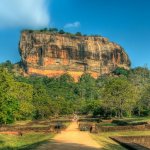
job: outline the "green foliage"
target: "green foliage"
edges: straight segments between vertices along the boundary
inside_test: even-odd
[[[7,61],[1,64],[0,63],[0,68],[4,68],[8,70],[10,72],[12,72],[12,70],[14,67],[14,65],[10,62],[12,61],[7,60]]]
[[[112,72],[116,75],[123,75],[127,77],[129,73],[129,71],[123,68],[118,68],[120,67],[117,68]]]
[[[65,34],[64,30],[61,29],[59,32],[59,34]]]
[[[78,32],[74,35],[78,36],[82,36],[82,33],[80,32]]]
[[[41,84],[37,83],[32,86],[34,86],[33,95],[33,104],[35,107],[35,111],[34,118],[37,119],[47,118],[50,114],[49,108],[51,103],[50,104],[50,100],[47,93],[46,88]]]
[[[61,75],[58,79],[62,84],[65,83],[73,83],[74,81],[73,77],[72,77],[68,74],[65,74]]]
[[[56,32],[57,34],[58,30],[57,28],[50,28],[49,31],[52,32]]]
[[[135,104],[134,95],[134,86],[126,79],[128,78],[123,77],[119,77],[117,78],[110,78],[108,82],[106,83],[102,92],[103,104],[107,111],[107,109],[110,109],[111,111],[115,111],[116,115],[116,116],[121,117],[125,114],[131,115],[132,110]]]
[[[48,29],[46,28],[44,28],[39,31],[43,32],[48,31]]]
[[[15,121],[15,115],[17,111],[17,107],[18,103],[15,98],[14,93],[15,82],[14,82],[13,78],[8,72],[6,69],[2,69],[1,67],[0,72],[0,124],[3,123],[11,123]]]
[[[7,134],[0,134],[1,143],[0,144],[0,149],[3,150],[26,150],[35,149],[40,145],[45,143],[45,141],[47,141],[51,139],[54,135],[54,134],[47,132],[49,133],[41,132],[26,132],[26,133],[22,135],[24,136],[18,136],[10,134],[11,135]]]
[[[149,85],[143,90],[142,94],[141,99],[140,98],[139,104],[141,108],[141,112],[139,113],[142,113],[143,116],[149,116],[150,114],[150,85]]]
[[[0,123],[8,123],[13,122],[17,119],[25,119],[32,114],[32,107],[33,109],[32,102],[32,89],[31,85],[28,85],[24,83],[18,82],[16,82],[11,74],[5,69],[1,68],[0,71],[0,113]]]
[[[62,29],[59,30],[58,28],[42,28],[44,29],[37,30],[25,29],[27,30],[22,30],[22,32],[34,33],[35,32],[47,32],[48,33],[49,32],[53,34],[58,34],[56,33],[68,35],[73,39],[74,39],[78,38],[75,36],[82,36],[86,37],[87,36],[98,37],[102,37],[102,36],[98,34],[92,35],[83,34],[80,32],[73,33],[67,32]]]
[[[16,116],[18,120],[27,119],[31,119],[33,114],[34,108],[33,104],[32,103],[33,93],[33,89],[32,85],[27,84],[22,82],[16,82],[15,89],[16,90],[15,95],[16,99],[18,99],[19,106],[18,110],[19,109],[17,116]]]
[[[146,68],[138,67],[133,69],[132,69],[129,74],[129,78],[128,76],[129,81],[133,84],[135,88],[136,98],[136,105],[134,109],[134,114],[140,116],[150,115],[149,114],[150,106],[149,108],[150,103],[150,99],[148,97],[149,93],[150,79],[150,71]]]
[[[14,66],[11,62],[7,61],[7,62],[0,64],[0,123],[11,123],[17,120],[36,119],[40,119],[49,118],[50,116],[54,116],[69,115],[75,112],[81,114],[91,114],[94,116],[98,116],[107,118],[114,117],[132,116],[133,115],[146,116],[150,115],[150,80],[149,76],[150,72],[147,68],[136,68],[129,71],[122,68],[118,68],[112,73],[117,76],[111,75],[104,75],[98,78],[99,79],[95,79],[89,74],[83,74],[76,83],[73,78],[68,74],[64,74],[59,77],[52,77],[54,78],[32,76],[28,77],[17,76],[12,72]]]
[[[119,126],[125,126],[129,124],[124,120],[113,120],[112,123],[117,124]]]
[[[16,113],[18,110],[18,101],[12,97],[6,97],[6,96],[0,99],[0,124],[2,124],[13,123],[16,119]]]
[[[89,74],[84,74],[80,77],[79,82],[79,87],[82,93],[81,94],[86,96],[86,98],[91,96],[91,98],[94,96],[92,92],[94,92],[96,84],[95,79]]]

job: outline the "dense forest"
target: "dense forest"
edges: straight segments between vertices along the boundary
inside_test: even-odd
[[[15,73],[14,71],[14,65],[9,61],[0,64],[0,124],[6,124],[15,122],[17,120],[36,119],[40,119],[49,118],[52,116],[59,117],[57,116],[68,115],[75,113],[87,115],[89,114],[95,117],[104,117],[106,118],[117,117],[146,116],[150,115],[150,70],[145,67],[138,67],[130,70],[126,70],[122,68],[116,68],[111,74],[107,74],[95,79],[89,74],[83,74],[78,81],[79,82],[74,82],[74,79],[70,75],[66,74],[59,77],[55,77],[51,78],[46,77],[34,76],[24,77]]]

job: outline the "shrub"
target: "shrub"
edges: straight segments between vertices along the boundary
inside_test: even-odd
[[[117,124],[119,126],[125,126],[129,124],[125,121],[123,120],[122,120],[113,120],[112,123]]]
[[[61,30],[60,29],[59,34],[65,34],[64,30]]]
[[[74,35],[78,36],[82,36],[81,32],[78,32]]]

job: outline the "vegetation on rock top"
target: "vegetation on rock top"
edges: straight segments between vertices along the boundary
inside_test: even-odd
[[[50,33],[57,34],[55,33],[64,35],[65,33],[65,35],[76,36],[89,36],[100,37],[102,36],[98,34],[92,35],[88,35],[80,33],[82,32],[77,32],[73,34],[74,33],[67,32],[62,29],[58,30],[60,29],[54,28],[45,28],[37,30],[25,29],[21,31],[24,32],[35,33],[39,32],[43,33],[41,32],[46,33]]]

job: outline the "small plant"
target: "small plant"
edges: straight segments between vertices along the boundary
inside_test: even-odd
[[[111,122],[120,126],[125,126],[129,124],[125,121],[123,120],[122,120],[114,120]]]
[[[41,28],[40,32],[44,32],[49,30],[46,28],[42,29]]]
[[[81,32],[78,32],[74,35],[78,36],[82,36]]]
[[[59,34],[65,34],[64,30],[61,29],[59,32]]]

